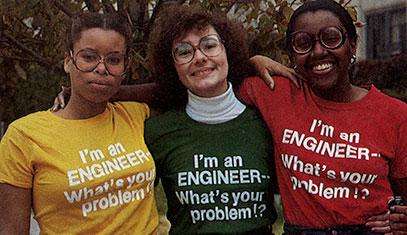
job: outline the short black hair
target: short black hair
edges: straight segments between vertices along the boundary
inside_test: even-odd
[[[129,25],[125,19],[116,13],[107,13],[105,14],[101,13],[85,12],[72,18],[72,20],[66,32],[65,39],[65,50],[68,52],[73,49],[74,43],[80,40],[82,32],[88,29],[99,28],[107,30],[111,30],[115,31],[121,35],[125,38],[125,42],[128,50],[131,48],[132,44],[131,30]]]

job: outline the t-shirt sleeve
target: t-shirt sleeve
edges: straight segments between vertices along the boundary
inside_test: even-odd
[[[241,100],[246,104],[251,106],[255,106],[255,90],[254,88],[259,81],[261,79],[257,77],[248,77],[243,80],[239,87],[239,91]]]
[[[134,122],[140,123],[141,122],[142,123],[150,117],[150,110],[148,105],[144,103],[142,103],[131,101],[127,101],[123,102],[115,102],[114,105],[117,111],[120,113],[124,112],[126,115],[130,115]]]
[[[32,188],[33,174],[33,168],[31,164],[31,154],[30,139],[24,135],[21,131],[14,127],[15,126],[10,125],[6,133],[3,137],[0,143],[0,183],[5,183],[13,185],[17,187],[28,188]]]
[[[150,111],[149,107],[146,103],[130,102],[125,102],[127,106],[132,111],[130,112],[135,113],[141,117],[145,118],[143,119],[145,120],[149,118],[150,116]]]
[[[398,129],[397,137],[397,143],[395,151],[396,155],[395,159],[391,164],[390,173],[390,177],[395,178],[407,178],[407,125],[407,121],[403,122]]]

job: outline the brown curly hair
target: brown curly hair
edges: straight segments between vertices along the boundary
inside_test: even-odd
[[[153,26],[153,28],[149,36],[149,47],[147,51],[147,55],[151,68],[150,68],[155,81],[160,87],[160,108],[168,109],[185,106],[187,99],[187,89],[180,81],[173,63],[172,54],[172,44],[174,40],[184,36],[193,30],[202,30],[211,25],[217,32],[224,42],[224,46],[226,50],[229,68],[227,80],[231,82],[236,89],[243,78],[251,73],[251,68],[248,64],[249,52],[247,42],[247,32],[239,21],[228,19],[226,15],[220,13],[210,14],[200,9],[183,6],[171,6],[161,10]]]

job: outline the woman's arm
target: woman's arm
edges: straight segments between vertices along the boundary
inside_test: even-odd
[[[31,189],[21,188],[10,185],[4,183],[0,183],[0,234],[15,235],[25,234],[29,234],[30,228],[31,204]]]
[[[120,101],[133,101],[144,102],[148,104],[152,104],[156,102],[157,102],[158,97],[157,96],[159,88],[159,86],[155,83],[142,83],[144,84],[130,85],[121,85],[118,91],[111,99],[111,100]]]
[[[286,67],[286,66],[275,61],[267,57],[259,55],[257,55],[250,58],[249,61],[255,70],[258,76],[262,78],[271,89],[275,88],[274,87],[274,81],[271,76],[272,75],[276,75],[288,78],[290,80],[299,88],[300,88],[300,86],[297,78],[301,79],[301,76],[297,74],[294,70],[294,69]]]

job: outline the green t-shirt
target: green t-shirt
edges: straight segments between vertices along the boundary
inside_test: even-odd
[[[207,233],[216,234],[236,234],[248,232],[271,224],[276,220],[276,214],[273,205],[273,194],[276,187],[274,173],[272,140],[260,114],[255,110],[247,108],[240,116],[230,121],[219,124],[206,124],[195,121],[188,117],[183,109],[171,111],[149,119],[146,123],[145,138],[148,146],[156,162],[157,176],[161,179],[168,201],[168,208],[167,217],[172,224],[170,234],[203,234]]]

